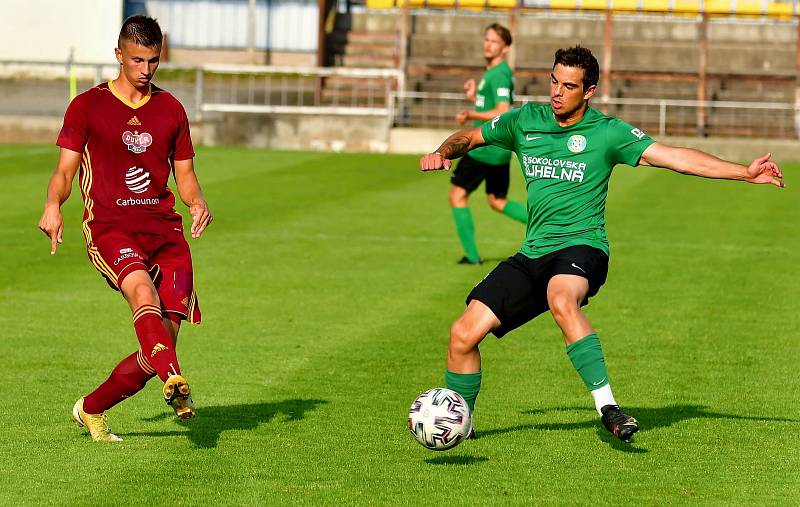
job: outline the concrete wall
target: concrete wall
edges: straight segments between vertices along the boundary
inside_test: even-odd
[[[2,0],[3,27],[0,31],[0,59],[46,61],[51,60],[66,61],[70,53],[70,48],[74,48],[74,60],[88,62],[115,62],[114,50],[122,21],[123,9],[123,0]]]
[[[212,146],[219,145],[239,145],[256,148],[340,151],[386,152],[388,148],[387,118],[356,116],[267,115],[231,113],[211,116],[205,120],[200,129],[195,129],[194,137],[203,144]]]

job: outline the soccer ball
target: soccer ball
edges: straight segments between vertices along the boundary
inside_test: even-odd
[[[432,450],[446,450],[454,447],[465,439],[471,428],[471,418],[467,403],[461,395],[454,391],[444,388],[433,388],[422,393],[414,401],[409,409],[408,426],[411,433],[418,442],[425,447]]]

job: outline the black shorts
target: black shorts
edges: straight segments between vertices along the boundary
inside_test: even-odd
[[[467,305],[471,300],[476,299],[487,305],[501,322],[500,326],[491,332],[499,338],[550,309],[547,299],[547,287],[550,279],[555,275],[564,274],[583,276],[589,281],[589,291],[581,306],[586,305],[590,297],[594,296],[605,282],[608,269],[608,256],[601,250],[585,245],[578,245],[559,250],[535,259],[531,259],[520,253],[500,263],[471,291],[466,300]]]
[[[451,183],[465,189],[469,193],[473,192],[480,184],[484,180],[486,181],[485,188],[487,194],[492,194],[497,197],[502,198],[506,197],[508,193],[509,183],[509,171],[510,163],[498,165],[487,164],[476,160],[472,158],[467,154],[461,158],[451,176]]]

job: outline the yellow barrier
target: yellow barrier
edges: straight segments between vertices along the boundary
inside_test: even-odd
[[[697,0],[674,0],[673,7],[673,11],[681,13],[686,13],[695,14],[701,12],[700,6],[700,2]]]
[[[603,10],[607,9],[608,5],[607,0],[581,0],[581,8],[589,10]]]
[[[555,9],[578,9],[576,0],[550,0],[550,8]]]
[[[795,13],[793,4],[781,3],[775,3],[771,2],[767,4],[767,8],[766,13],[768,16],[781,17],[783,18],[792,17]]]
[[[799,14],[793,2],[769,0],[765,8],[760,0],[591,0],[550,0],[543,4],[538,4],[539,8],[547,8],[555,10],[610,10],[622,12],[634,12],[638,11],[674,13],[680,15],[695,15],[704,12],[714,15],[764,16],[783,18],[789,18]],[[519,0],[366,0],[366,6],[370,9],[379,9],[402,8],[407,1],[409,8],[460,9],[472,11],[490,9],[511,9],[517,6],[524,7],[524,2]]]
[[[509,9],[513,9],[517,4],[516,0],[488,0],[488,4],[490,8]]]
[[[705,0],[705,11],[709,14],[729,14],[732,12],[730,0]]]
[[[612,10],[617,11],[637,11],[639,7],[637,0],[612,0],[611,5]]]
[[[643,0],[643,10],[647,11],[664,12],[668,12],[670,8],[670,4],[669,0]]]

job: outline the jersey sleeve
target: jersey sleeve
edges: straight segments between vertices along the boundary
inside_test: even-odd
[[[514,150],[515,135],[514,134],[518,117],[521,109],[516,109],[498,116],[491,120],[484,123],[481,127],[481,131],[485,144],[497,146],[507,150]]]
[[[495,78],[496,80],[493,84],[495,92],[495,104],[502,102],[510,103],[512,101],[513,85],[513,77],[509,74],[501,74]]]
[[[71,150],[79,153],[83,152],[88,140],[89,131],[87,118],[86,103],[84,95],[80,95],[72,100],[67,109],[64,116],[64,121],[56,142],[59,147]]]
[[[617,118],[613,118],[609,123],[606,133],[607,137],[607,141],[610,151],[610,161],[615,164],[620,163],[632,166],[638,165],[642,154],[646,148],[656,142],[643,131]]]
[[[178,111],[178,126],[176,135],[174,152],[173,156],[174,160],[186,160],[194,158],[195,154],[192,143],[189,122],[185,110],[179,102],[177,103]]]

